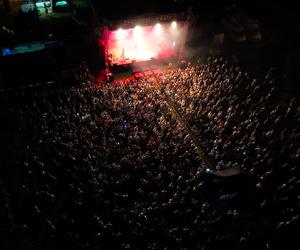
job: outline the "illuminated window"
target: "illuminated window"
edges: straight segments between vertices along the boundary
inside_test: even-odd
[[[55,3],[56,8],[57,7],[61,7],[68,6],[68,3],[65,1],[59,1]]]

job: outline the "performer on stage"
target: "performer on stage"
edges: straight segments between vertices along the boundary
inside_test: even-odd
[[[122,47],[121,60],[120,59],[121,63],[125,63],[125,49],[123,48]]]
[[[125,58],[125,51],[123,47],[122,50],[121,59],[124,60]]]

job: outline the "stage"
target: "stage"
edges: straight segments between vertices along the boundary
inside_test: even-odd
[[[133,27],[127,28],[118,27],[120,28],[113,30],[106,29],[105,34],[105,40],[104,42],[105,46],[106,64],[111,72],[117,72],[129,70],[132,66],[136,66],[136,64],[144,62],[153,62],[173,60],[181,56],[183,52],[186,39],[188,26],[186,22],[182,21],[174,21],[170,22],[158,23],[151,25],[142,26],[137,24]]]
[[[144,76],[150,76],[154,74],[157,74],[167,69],[170,69],[170,65],[172,65],[172,68],[176,67],[177,62],[177,58],[168,58],[170,59],[153,60],[141,62],[137,62],[126,65],[120,65],[113,67],[113,73],[112,71],[113,80],[125,80],[136,79],[140,78]]]
[[[186,13],[176,13],[135,19],[108,21],[104,27],[103,35],[99,36],[99,45],[104,54],[105,60],[105,66],[104,75],[99,78],[103,78],[110,82],[122,79],[139,78],[145,75],[149,75],[153,72],[158,72],[167,68],[169,64],[178,65],[184,58],[186,41],[189,27],[189,20]]]

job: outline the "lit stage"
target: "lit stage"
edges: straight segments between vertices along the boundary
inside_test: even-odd
[[[111,66],[130,64],[135,62],[139,62],[177,57],[179,54],[185,42],[186,36],[187,26],[183,24],[173,21],[173,22],[161,24],[157,23],[156,25],[148,26],[140,26],[138,25],[133,28],[127,29],[123,29],[121,28],[117,30],[108,31],[106,35],[107,47],[107,56],[108,61]]]

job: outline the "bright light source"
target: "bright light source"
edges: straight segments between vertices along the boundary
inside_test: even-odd
[[[157,23],[155,26],[155,32],[159,34],[162,32],[162,28],[161,24]]]
[[[140,37],[142,33],[142,29],[138,24],[137,27],[136,25],[133,31],[134,33],[135,38],[136,37]]]
[[[55,4],[56,7],[64,7],[68,6],[68,5],[67,1],[57,1]],[[49,0],[49,6],[51,6],[51,2]]]
[[[118,40],[121,40],[125,38],[125,31],[121,28],[120,27],[117,31],[117,36]]]
[[[176,27],[177,29],[177,23],[178,22],[174,21],[171,23],[171,27],[175,29]]]
[[[142,28],[138,25],[136,25],[135,28],[135,30],[140,30]]]

